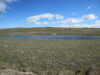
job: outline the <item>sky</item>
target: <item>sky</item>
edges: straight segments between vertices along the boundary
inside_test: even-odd
[[[0,0],[0,29],[5,28],[21,28],[38,27],[60,27],[77,28],[81,28],[85,27],[90,28],[100,28],[100,0]]]

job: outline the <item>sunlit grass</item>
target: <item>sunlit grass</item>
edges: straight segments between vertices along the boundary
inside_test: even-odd
[[[64,71],[64,72],[69,70],[70,71],[74,71],[75,73],[79,71],[83,73],[84,73],[91,70],[96,69],[94,70],[99,70],[100,68],[100,40],[41,40],[23,39],[0,39],[0,68],[3,69],[12,69],[22,71],[31,71],[38,74],[49,71],[53,71],[53,73],[58,72]]]
[[[0,29],[0,36],[14,35],[54,35],[52,34],[61,35],[88,35],[88,36],[92,35],[96,36],[100,36],[100,28],[57,28],[48,27],[44,28],[22,28],[8,29]]]

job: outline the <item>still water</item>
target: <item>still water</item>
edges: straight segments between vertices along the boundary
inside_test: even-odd
[[[100,36],[78,36],[74,35],[76,36],[72,35],[18,35],[14,36],[7,36],[3,38],[17,39],[42,39],[55,40],[100,40]]]

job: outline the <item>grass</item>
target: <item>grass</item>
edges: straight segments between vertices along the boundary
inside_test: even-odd
[[[0,36],[14,35],[51,35],[55,34],[60,35],[86,35],[91,36],[92,35],[96,36],[100,36],[100,28],[57,28],[48,27],[44,28],[22,28],[8,29],[0,29]]]
[[[11,69],[26,72],[26,71],[36,73],[34,74],[43,75],[99,75],[100,73],[100,40],[42,40],[24,39],[0,39],[0,69]]]
[[[54,35],[52,34],[61,35],[79,35],[96,36],[100,36],[100,29],[98,28],[53,28],[49,27],[45,28],[24,28],[6,29],[0,29],[0,75],[2,75],[1,73],[11,72],[15,73],[17,73],[12,75],[28,75],[30,74],[24,74],[27,72],[34,73],[29,75],[100,75],[100,40],[44,40],[26,39],[8,39],[3,37],[3,36],[18,35]],[[10,73],[9,75],[11,75]],[[20,74],[21,73],[23,74]]]

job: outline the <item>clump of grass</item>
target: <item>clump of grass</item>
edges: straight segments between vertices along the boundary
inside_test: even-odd
[[[50,75],[48,74],[55,75],[56,75],[56,72],[59,75],[59,74],[66,75],[67,73],[71,75],[74,75],[74,73],[78,75],[86,75],[90,74],[91,75],[91,73],[95,75],[95,74],[99,74],[100,64],[100,40],[42,40],[24,39],[0,39],[0,69],[10,69],[17,70],[25,72],[32,72],[39,75],[40,74],[45,74]]]

